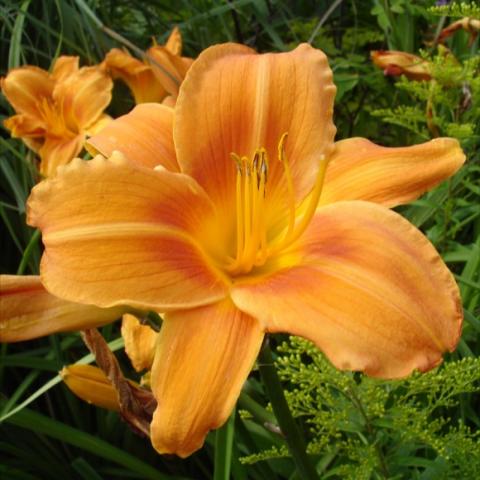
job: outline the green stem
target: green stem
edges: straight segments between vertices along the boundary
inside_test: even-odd
[[[348,390],[351,396],[351,400],[358,409],[365,422],[369,435],[374,442],[374,447],[379,461],[379,465],[383,475],[385,479],[389,479],[389,473],[388,469],[383,452],[381,448],[375,439],[375,433],[369,418],[361,401],[353,389],[349,387]]]
[[[141,58],[150,62],[160,69],[164,75],[165,75],[179,87],[180,81],[174,76],[153,58],[150,55],[139,48],[127,39],[121,35],[106,26],[95,14],[86,3],[84,0],[75,0],[79,8],[93,21],[97,28],[113,39],[129,48],[137,55]]]
[[[214,473],[213,480],[229,480],[230,476],[232,454],[235,420],[235,409],[234,409],[228,420],[221,428],[216,431],[215,442]]]
[[[285,436],[288,448],[295,462],[300,477],[305,480],[318,480],[317,474],[306,452],[306,443],[289,409],[280,380],[274,365],[272,354],[267,340],[261,350],[259,356],[259,370],[274,412],[280,427]]]
[[[23,254],[21,261],[17,270],[17,275],[21,275],[24,273],[31,256],[34,250],[37,246],[41,234],[40,230],[36,230],[32,235],[28,244]]]

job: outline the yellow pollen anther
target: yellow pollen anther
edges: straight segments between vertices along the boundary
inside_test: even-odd
[[[230,157],[235,161],[237,169],[236,182],[236,252],[235,256],[226,267],[229,272],[233,274],[249,272],[259,261],[263,262],[266,257],[266,240],[264,203],[265,197],[265,192],[268,170],[268,157],[265,148],[258,148],[252,158],[240,157],[233,152]]]

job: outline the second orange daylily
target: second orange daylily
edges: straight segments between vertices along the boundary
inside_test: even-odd
[[[100,67],[96,66],[78,68],[79,57],[62,56],[57,59],[51,73],[34,66],[25,66],[11,70],[5,78],[1,79],[1,90],[16,111],[15,115],[4,121],[5,127],[11,131],[13,137],[21,138],[27,146],[40,155],[40,173],[46,177],[54,174],[58,166],[66,164],[80,153],[87,134],[92,134],[105,125],[109,118],[103,112],[110,102],[111,98],[112,81]]]
[[[469,45],[471,46],[477,37],[480,31],[480,19],[466,17],[452,23],[441,31],[437,41],[443,42],[457,31],[462,29],[470,34]]]
[[[178,94],[179,87],[185,76],[188,69],[192,62],[191,58],[181,57],[182,47],[182,38],[178,28],[174,28],[165,45],[155,45],[147,50],[145,62],[132,57],[127,51],[114,48],[105,56],[105,65],[114,78],[119,78],[127,84],[133,95],[136,104],[148,102],[165,102],[169,105],[173,105]]]
[[[384,148],[359,137],[334,143],[335,128],[332,119],[335,90],[325,54],[305,44],[288,53],[259,55],[245,46],[229,44],[209,48],[195,61],[180,90],[175,110],[156,104],[138,105],[131,113],[115,121],[90,140],[90,149],[103,153],[89,162],[75,161],[55,177],[35,187],[29,200],[28,222],[42,230],[45,249],[41,264],[42,282],[51,293],[63,299],[105,307],[129,305],[139,309],[166,312],[155,346],[151,378],[152,391],[158,403],[150,428],[152,444],[160,452],[187,456],[201,446],[208,431],[225,423],[254,362],[266,332],[288,332],[312,340],[338,368],[363,371],[375,377],[394,378],[407,375],[415,369],[425,371],[439,364],[444,352],[453,350],[459,338],[462,316],[458,287],[435,249],[415,227],[387,208],[412,200],[454,173],[465,160],[457,140],[443,138],[412,147]]]
[[[386,76],[398,76],[403,75],[412,80],[431,80],[431,63],[415,55],[406,52],[398,51],[392,51],[378,50],[371,52],[371,58],[374,64],[383,70]]]

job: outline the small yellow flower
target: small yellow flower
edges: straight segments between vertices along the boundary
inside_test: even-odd
[[[64,165],[79,154],[82,149],[86,135],[94,133],[105,124],[108,117],[102,113],[111,101],[112,81],[99,66],[78,68],[78,57],[58,57],[51,73],[33,66],[25,66],[11,70],[6,77],[1,79],[0,84],[3,93],[15,110],[17,114],[4,121],[5,127],[10,130],[13,137],[21,138],[27,146],[39,154],[41,175],[52,176],[59,165]]]

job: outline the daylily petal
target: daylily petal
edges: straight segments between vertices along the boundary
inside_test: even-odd
[[[87,136],[92,136],[97,134],[102,130],[114,120],[112,117],[107,114],[102,114],[98,119],[96,122],[91,125],[86,129],[85,130],[85,134],[86,132]]]
[[[83,67],[74,74],[70,76],[63,81],[56,84],[52,94],[54,99],[62,108],[64,121],[71,132],[77,132],[88,127],[97,121],[100,117],[104,110],[110,103],[113,84],[111,79],[102,68],[96,66],[92,67]]]
[[[143,104],[137,106],[129,113],[113,121],[104,129],[89,139],[87,143],[87,148],[92,155],[99,153],[105,156],[109,156],[116,150],[121,151],[131,162],[151,168],[160,165],[173,172],[179,172],[173,140],[173,109],[159,104]]]
[[[152,391],[158,403],[151,425],[151,438],[154,448],[161,453],[174,453],[181,457],[186,457],[201,447],[209,430],[220,427],[227,419],[233,409],[238,396],[258,353],[264,336],[259,324],[256,320],[241,312],[227,300],[210,306],[179,312],[172,313],[166,316],[161,328],[151,377]]]
[[[43,99],[51,96],[54,86],[54,82],[46,71],[33,66],[24,66],[10,71],[6,77],[1,79],[0,84],[3,93],[11,105],[13,106],[17,113],[24,113],[37,118],[41,116],[38,106]]]
[[[41,137],[45,135],[45,123],[38,117],[33,117],[27,114],[18,114],[4,120],[4,125],[11,133],[12,137],[16,138],[20,138],[33,150],[37,152],[42,143],[40,136]]]
[[[160,102],[165,97],[167,93],[161,83],[158,82],[149,65],[133,57],[128,53],[119,49],[113,49],[105,56],[105,62],[108,68],[111,72],[114,78],[119,78],[127,84],[132,93],[136,104],[148,102]]]
[[[59,171],[55,177],[41,183],[34,188],[28,202],[28,222],[42,230],[45,249],[41,266],[42,279],[49,291],[63,298],[84,303],[92,303],[103,307],[125,304],[158,311],[207,304],[225,297],[226,282],[203,252],[196,239],[201,237],[206,221],[214,216],[213,206],[199,186],[190,178],[184,175],[136,166],[118,153],[107,160],[99,156],[90,161],[75,160]]]
[[[185,62],[183,58],[170,52],[167,48],[159,45],[156,45],[148,49],[147,54],[153,61],[150,61],[150,66],[154,75],[157,80],[169,94],[175,97],[178,95],[179,88],[191,64],[190,62]]]
[[[415,369],[424,371],[440,364],[443,352],[454,350],[459,338],[462,320],[462,310],[458,289],[451,274],[434,248],[422,234],[398,214],[376,204],[358,201],[334,203],[318,210],[311,225],[297,245],[284,258],[285,264],[290,266],[267,277],[242,283],[233,289],[232,299],[240,309],[259,319],[269,332],[287,332],[312,340],[338,368],[363,371],[372,376],[390,378],[406,376]]]
[[[78,71],[79,67],[79,56],[60,56],[56,61],[53,67],[51,77],[56,81],[62,81],[66,79],[73,74]]]
[[[67,164],[79,154],[83,148],[84,136],[81,134],[74,137],[49,137],[47,136],[42,146],[39,150],[39,155],[41,159],[40,168],[40,172],[43,176],[48,177],[54,175],[58,167]]]
[[[178,27],[174,27],[174,28],[170,34],[168,39],[165,45],[165,48],[174,55],[180,56],[182,52],[182,37],[180,31]]]
[[[363,138],[353,138],[340,141],[335,144],[335,149],[328,166],[320,203],[325,204],[343,200],[367,200],[391,207],[414,200],[424,193],[455,173],[465,161],[465,156],[457,140],[449,138],[440,138],[418,145],[408,147],[390,148],[379,146]]]
[[[125,344],[125,351],[131,362],[135,370],[139,372],[151,368],[153,362],[155,349],[155,344],[158,334],[150,327],[146,325],[142,325],[134,315],[128,314],[123,315],[121,331]]]
[[[91,365],[75,364],[64,367],[61,371],[60,374],[64,382],[73,393],[84,401],[99,407],[115,411],[120,411],[120,407],[118,394],[106,375],[100,368]]]
[[[404,75],[408,78],[414,80],[430,80],[431,76],[432,64],[418,56],[406,52],[398,51],[389,51],[380,50],[371,52],[371,59],[376,66],[383,69],[385,75],[394,76]]]
[[[121,316],[125,309],[120,307],[108,309],[103,309],[89,305],[82,305],[66,301],[52,295],[43,287],[39,276],[28,276],[0,275],[0,342],[14,342],[32,339],[58,332],[72,331],[100,326],[113,321]]]
[[[174,138],[177,150],[177,158],[182,171],[194,177],[204,188],[216,204],[231,212],[236,180],[236,164],[231,158],[231,152],[251,158],[258,147],[265,147],[270,158],[267,194],[274,204],[283,204],[286,197],[283,166],[277,159],[277,150],[281,136],[287,132],[286,155],[290,165],[297,200],[301,200],[312,188],[322,154],[328,156],[332,149],[335,132],[332,117],[335,88],[332,82],[332,74],[324,54],[304,43],[289,53],[258,55],[247,47],[231,44],[210,47],[204,51],[194,63],[181,87],[175,111]]]

